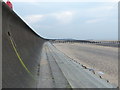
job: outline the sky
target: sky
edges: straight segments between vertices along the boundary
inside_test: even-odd
[[[13,9],[23,20],[24,21],[39,35],[45,38],[54,39],[68,39],[87,40],[117,40],[118,38],[118,0],[63,0],[43,0],[11,0],[11,1],[13,4]],[[5,1],[7,0],[3,0]]]

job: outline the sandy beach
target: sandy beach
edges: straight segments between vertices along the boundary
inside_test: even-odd
[[[118,48],[112,47],[102,46],[90,44],[76,43],[54,43],[53,45],[62,52],[71,58],[75,60],[83,65],[84,65],[89,68],[94,69],[94,70],[97,76],[98,75],[99,75],[106,80],[107,80],[111,83],[115,85],[118,85]]]

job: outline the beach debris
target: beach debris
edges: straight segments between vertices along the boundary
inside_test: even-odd
[[[89,71],[93,72],[95,75],[95,70],[93,69],[89,69]]]
[[[99,76],[100,75],[101,75],[105,74],[101,71],[98,71]]]
[[[86,66],[82,65],[81,65],[83,68],[88,69]]]

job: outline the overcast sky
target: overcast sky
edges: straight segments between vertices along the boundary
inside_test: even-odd
[[[48,0],[11,0],[13,4],[14,8],[14,10],[30,27],[37,33],[41,36],[45,38],[55,38],[64,39],[62,38],[69,39],[82,39],[86,40],[90,39],[97,40],[117,40],[118,38],[118,11],[117,0],[89,0],[89,3],[88,0],[66,0],[66,2],[61,0],[52,0],[48,2],[46,1]],[[53,2],[56,1],[58,2]],[[5,1],[7,0],[3,0]]]

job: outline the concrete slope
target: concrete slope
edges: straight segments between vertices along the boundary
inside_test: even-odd
[[[1,50],[0,55],[0,90],[2,87],[2,14],[0,14],[0,52]],[[1,8],[0,9],[0,13],[2,13],[2,4],[0,2],[0,6]]]
[[[2,33],[2,54],[3,54],[2,59],[2,63],[3,67],[2,72],[2,87],[5,88],[34,88],[36,87],[37,79],[37,72],[38,70],[40,57],[41,51],[42,46],[44,42],[44,39],[39,36],[28,27],[30,26],[28,26],[4,3],[2,3],[2,11],[3,9],[2,16],[2,28],[3,26]]]
[[[60,52],[48,42],[46,42],[48,40],[44,39],[36,34],[33,30],[20,19],[18,15],[15,14],[13,10],[12,10],[4,3],[2,3],[2,88],[72,88],[114,88],[114,86],[102,80],[94,75],[90,72],[85,70],[80,66],[74,62],[69,58],[67,56]]]
[[[67,56],[63,53],[61,52],[52,45],[53,44],[47,43],[48,49],[49,47],[50,52],[49,55],[51,52],[51,56],[53,56],[58,65],[66,78],[72,88],[114,88],[117,86],[112,85],[105,80],[100,78],[92,72],[91,72],[87,69],[83,68],[81,64],[76,62],[72,59]]]

